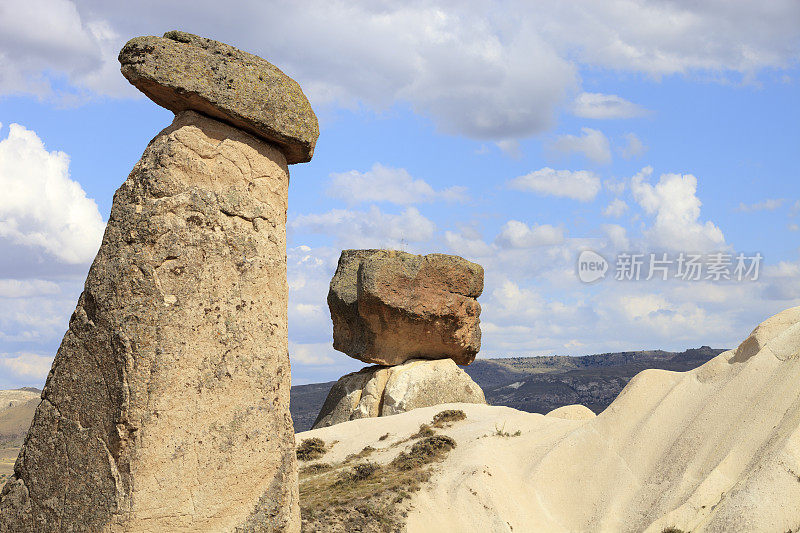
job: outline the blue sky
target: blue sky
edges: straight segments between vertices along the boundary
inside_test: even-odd
[[[0,254],[0,387],[42,385],[102,234],[113,196],[149,142],[173,117],[131,88],[119,73],[115,54],[129,37],[181,29],[221,40],[268,58],[300,82],[320,118],[321,134],[312,162],[291,167],[289,214],[290,349],[295,383],[332,380],[362,365],[331,349],[331,327],[324,296],[341,248],[384,247],[459,254],[485,266],[482,357],[558,354],[576,355],[634,349],[683,349],[704,344],[731,348],[764,318],[800,302],[800,185],[797,156],[800,139],[800,6],[797,2],[689,1],[527,2],[281,2],[185,3],[13,0],[0,6]],[[614,280],[614,262],[618,253],[717,253],[764,255],[758,281]],[[604,280],[585,285],[576,276],[577,257],[585,248],[598,252],[612,264]]]

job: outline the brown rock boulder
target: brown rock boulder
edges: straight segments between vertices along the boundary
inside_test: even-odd
[[[457,256],[440,254],[418,255],[386,250],[344,250],[341,255],[336,272],[331,282],[328,299],[333,324],[334,348],[364,362],[385,365],[398,365],[410,359],[440,359],[449,358],[462,365],[471,364],[480,348],[480,305],[476,300],[483,290],[483,267]]]
[[[222,122],[186,110],[152,140],[125,183],[117,190],[104,238],[54,362],[31,427],[15,467],[15,473],[0,495],[0,532],[97,531],[299,531],[299,510],[293,426],[289,413],[290,369],[287,348],[287,294],[285,232],[288,174],[285,157],[278,148]]]
[[[318,121],[306,97],[297,83],[268,61],[220,42],[179,31],[169,31],[162,37],[147,36],[131,39],[119,53],[122,74],[134,85],[156,103],[174,112],[193,110],[235,126],[280,147],[288,164],[310,161],[319,133]]]

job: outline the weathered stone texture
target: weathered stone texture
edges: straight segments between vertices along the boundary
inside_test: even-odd
[[[119,55],[123,75],[133,84],[156,103],[177,113],[186,110],[194,110],[228,123],[279,146],[290,164],[310,161],[319,133],[318,121],[306,97],[297,83],[268,61],[220,42],[179,31],[169,31],[162,37],[149,36],[132,38],[123,48]]]
[[[397,366],[372,366],[344,376],[333,386],[312,428],[324,427],[356,419],[393,415],[419,408],[449,403],[486,403],[482,389],[461,369],[450,359],[435,360],[411,360]]]
[[[476,299],[483,291],[483,270],[481,266],[456,256],[442,254],[414,255],[398,251],[378,250],[344,250],[341,255],[336,272],[331,282],[328,300],[333,324],[334,348],[364,362],[394,366],[410,359],[437,359],[450,358],[462,365],[471,363],[480,348],[480,305]]]
[[[0,531],[300,531],[293,430],[289,410],[290,370],[287,349],[287,297],[285,239],[288,178],[286,158],[276,147],[219,121],[188,111],[177,114],[174,123],[154,138],[115,197],[105,235],[52,368],[31,429],[15,467],[15,474],[0,498]]]

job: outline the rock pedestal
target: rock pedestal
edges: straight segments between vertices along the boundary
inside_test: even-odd
[[[344,376],[333,386],[312,428],[325,427],[355,419],[393,415],[418,408],[449,403],[486,403],[483,391],[473,380],[450,359],[433,360],[411,360],[397,366],[372,366]]]
[[[234,126],[189,110],[178,112],[173,124],[155,137],[115,196],[104,238],[57,354],[32,425],[17,462],[14,476],[0,495],[0,531],[300,531],[293,425],[289,413],[290,369],[287,348],[287,295],[285,230],[288,182],[287,158],[281,147]]]

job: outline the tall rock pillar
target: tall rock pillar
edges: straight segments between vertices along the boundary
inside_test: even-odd
[[[286,214],[289,175],[286,164],[310,160],[318,132],[317,120],[298,85],[264,60],[220,43],[180,32],[169,32],[164,38],[146,37],[131,40],[119,55],[126,77],[156,102],[177,112],[173,123],[154,138],[115,197],[104,238],[48,378],[34,421],[11,478],[0,496],[0,531],[300,531],[293,424],[289,412],[290,371],[287,344]]]

